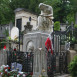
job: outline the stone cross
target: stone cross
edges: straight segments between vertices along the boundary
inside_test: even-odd
[[[24,26],[25,30],[31,31],[33,26],[34,25],[30,25],[30,22],[26,22],[28,23]]]

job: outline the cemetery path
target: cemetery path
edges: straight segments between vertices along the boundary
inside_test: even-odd
[[[54,77],[72,77],[68,74],[63,74],[65,75],[59,75]]]

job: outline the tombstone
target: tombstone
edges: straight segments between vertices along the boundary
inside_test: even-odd
[[[7,54],[6,50],[1,50],[0,53],[0,66],[5,65],[7,65]]]
[[[47,66],[46,65],[47,61],[46,63],[45,49],[45,45],[44,45],[47,38],[49,34],[50,33],[47,33],[43,32],[45,33],[41,32],[30,32],[24,35],[23,44],[23,51],[26,52],[31,52],[31,50],[34,54],[34,58],[33,62],[34,60],[33,65],[33,77],[39,77],[41,75],[47,77],[47,68],[46,70]],[[39,48],[42,48],[42,50],[37,49]]]
[[[13,27],[11,31],[11,39],[14,40],[19,37],[19,29],[17,27]]]
[[[14,27],[11,29],[11,40],[13,40],[13,41],[18,41],[19,40],[19,29],[17,27]],[[11,44],[9,45],[10,47],[13,48],[13,49],[16,48],[17,45],[14,42],[11,42]],[[10,45],[11,45],[11,46]]]
[[[9,34],[11,37],[11,30],[13,27],[13,23],[11,21],[9,24]]]
[[[45,42],[50,32],[51,33],[53,29],[52,26],[53,28],[53,20],[52,22],[53,18],[53,10],[51,6],[41,3],[39,5],[40,10],[41,8],[41,13],[39,17],[38,18],[38,25],[35,31],[31,31],[32,27],[30,24],[28,25],[23,26],[25,27],[25,32],[26,32],[23,37],[23,50],[24,52],[28,52],[33,51],[34,53],[34,60],[33,64],[34,62],[33,67],[33,77],[40,77],[45,76],[43,77],[48,77],[47,74],[47,67],[46,62],[47,64],[46,60],[47,62],[45,52]]]

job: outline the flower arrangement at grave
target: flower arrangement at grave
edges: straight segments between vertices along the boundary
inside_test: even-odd
[[[34,72],[29,73],[23,72],[18,72],[19,69],[18,68],[15,70],[11,70],[10,72],[10,67],[8,65],[4,66],[6,65],[2,65],[0,68],[0,77],[32,77],[33,73]],[[12,69],[14,68],[13,66]]]
[[[10,72],[9,71],[10,67],[7,65],[8,66],[2,65],[0,68],[0,76],[3,77],[9,77],[10,76]]]

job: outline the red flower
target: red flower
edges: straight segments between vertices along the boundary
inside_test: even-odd
[[[29,74],[24,74],[27,76]]]
[[[48,67],[49,70],[51,67]]]
[[[7,68],[10,69],[10,67]]]
[[[31,56],[29,53],[28,56]]]
[[[6,49],[6,45],[4,45],[4,49]]]
[[[3,68],[6,69],[7,69],[7,67]]]
[[[7,74],[6,70],[5,73],[6,74]]]
[[[15,55],[16,57],[16,52]]]

